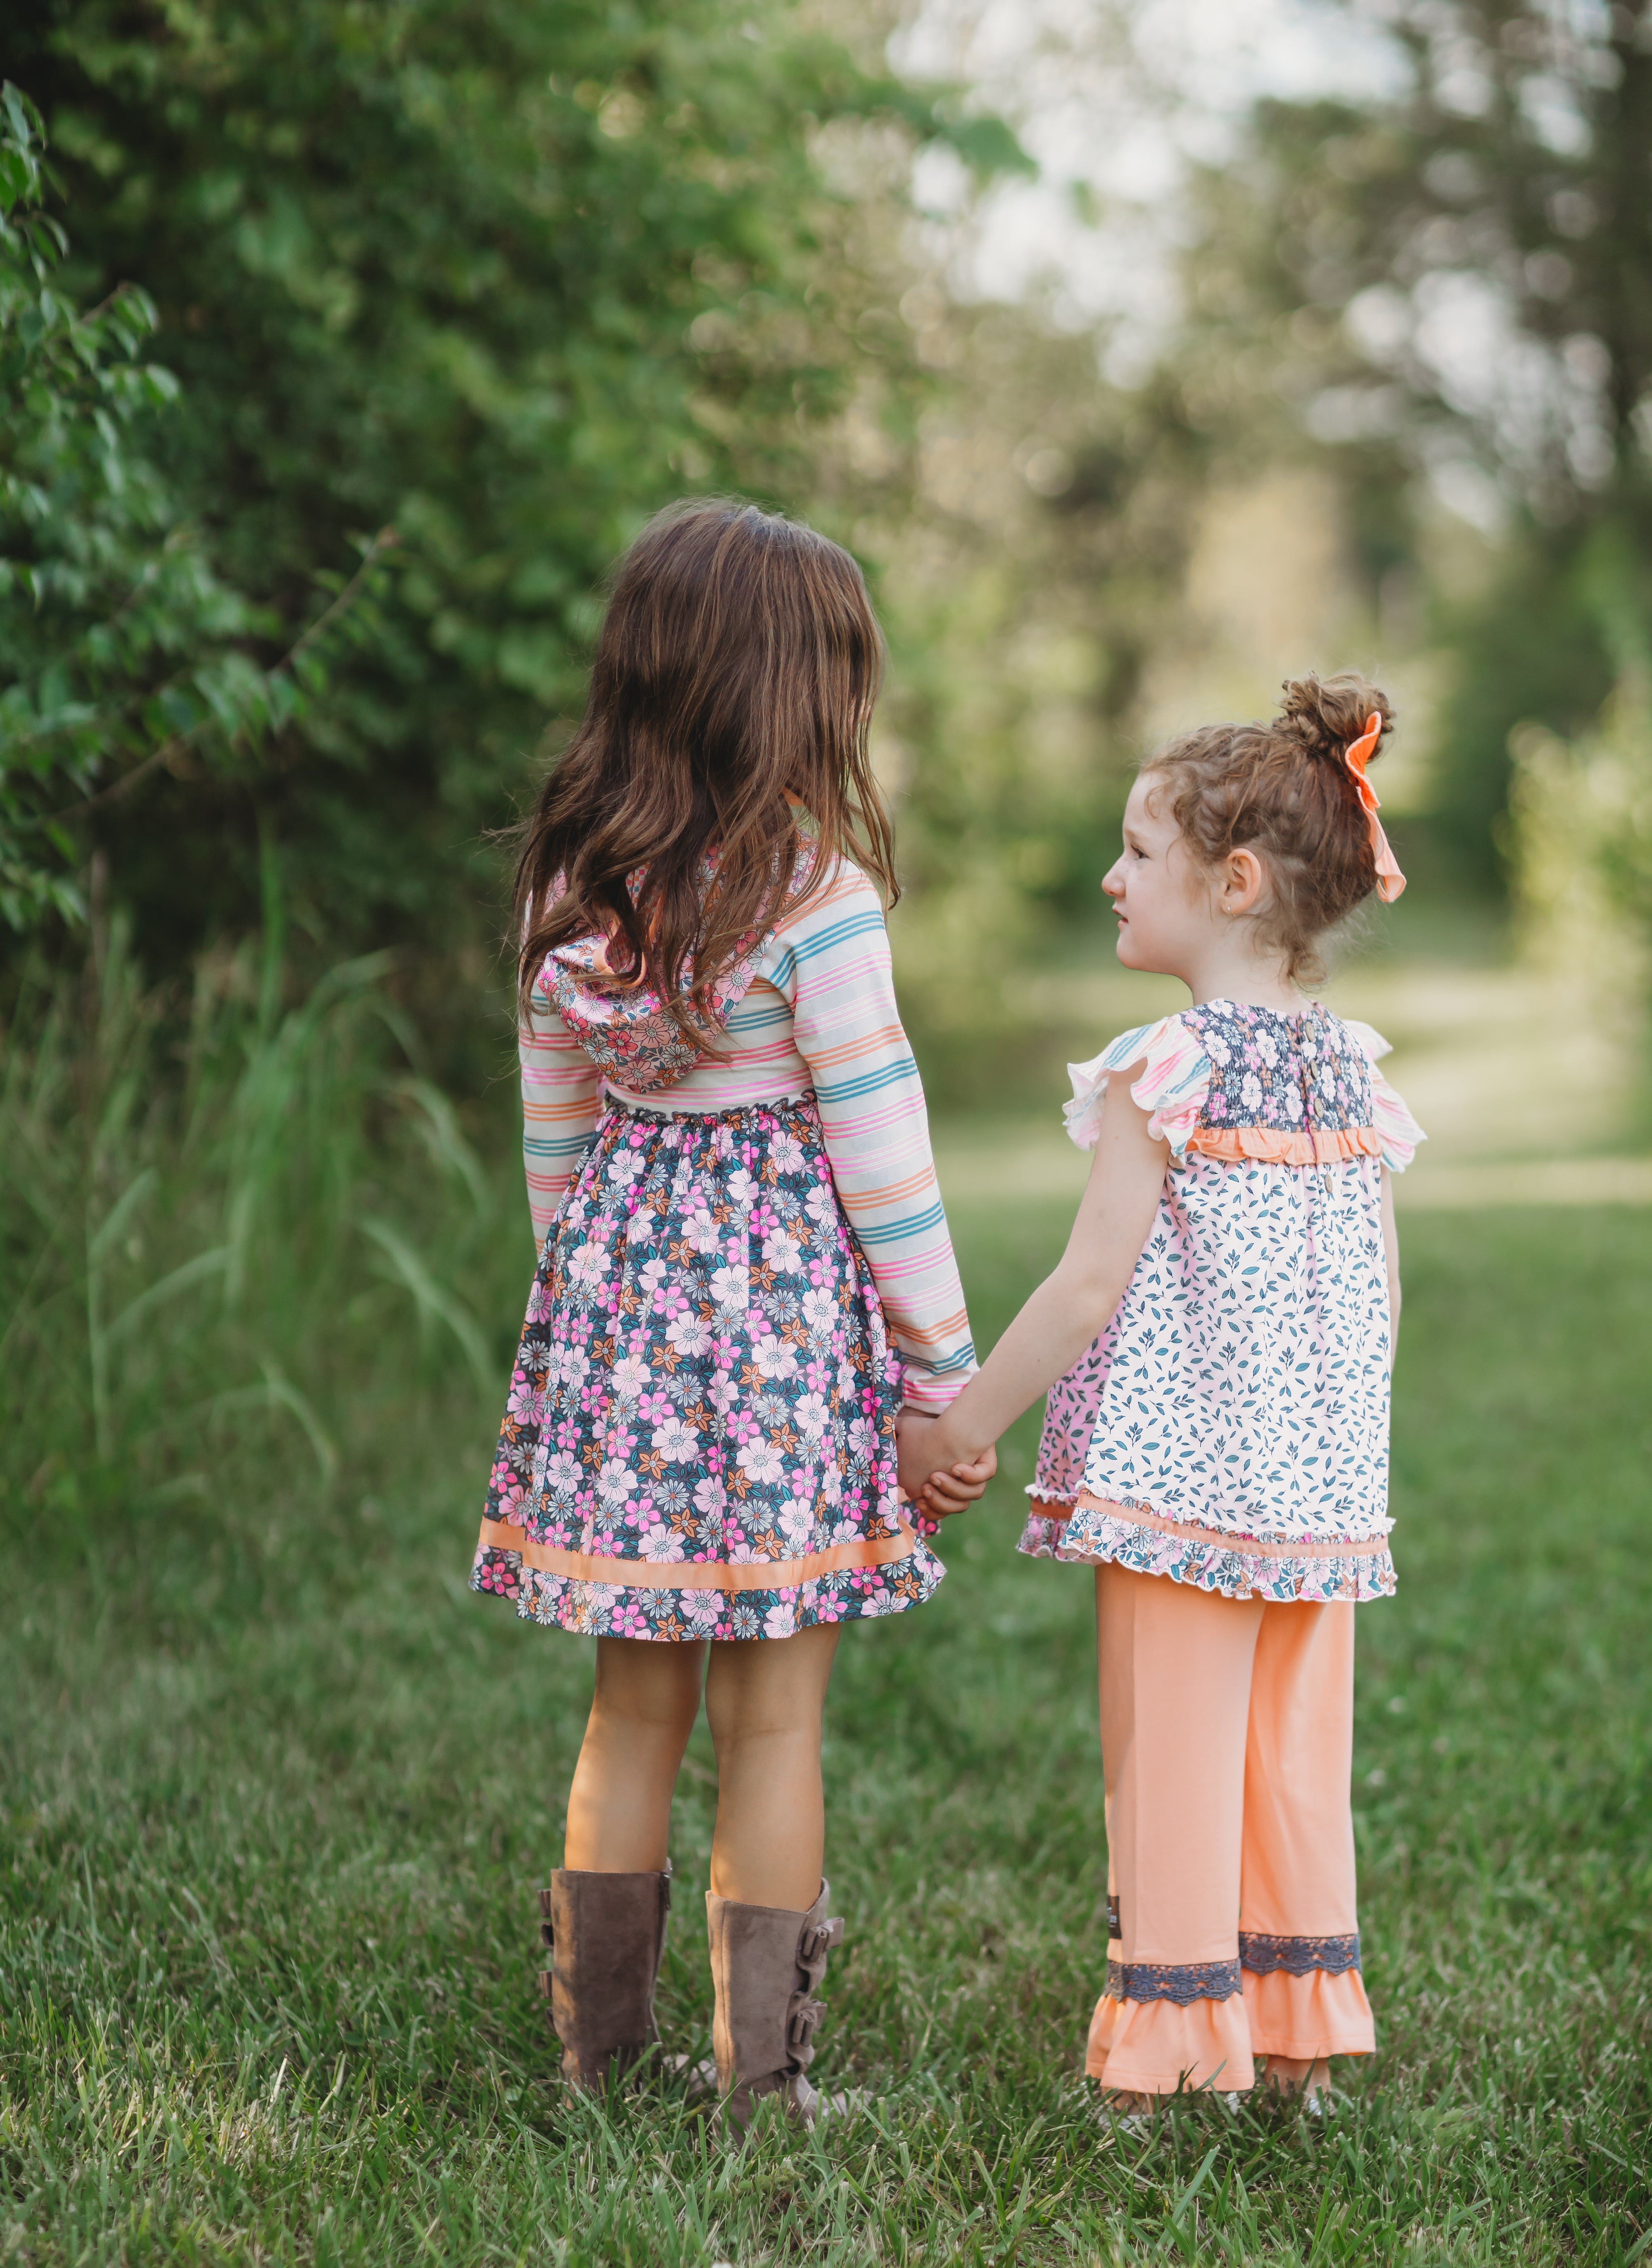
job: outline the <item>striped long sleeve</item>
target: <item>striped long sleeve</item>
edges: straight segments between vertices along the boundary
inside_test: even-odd
[[[791,1006],[795,1050],[809,1068],[840,1198],[866,1255],[893,1339],[907,1366],[907,1401],[928,1410],[944,1409],[973,1373],[975,1360],[962,1290],[935,1172],[922,1086],[897,1008],[883,908],[868,878],[846,863],[820,895],[778,928],[760,972]]]
[[[601,1082],[598,1070],[552,1008],[536,993],[532,1014],[518,1032],[524,1118],[524,1159],[536,1249],[541,1245],[602,1109]]]

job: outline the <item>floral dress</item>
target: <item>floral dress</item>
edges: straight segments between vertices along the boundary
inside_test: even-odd
[[[1229,1596],[1296,1600],[1365,1599],[1393,1592],[1387,1486],[1391,1323],[1382,1209],[1382,1170],[1403,1171],[1423,1134],[1375,1065],[1389,1046],[1374,1030],[1312,1005],[1293,1014],[1219,999],[1121,1035],[1089,1064],[1073,1066],[1068,1129],[1081,1147],[1094,1146],[1109,1076],[1142,1064],[1130,1091],[1172,1153],[1152,1230],[1114,1319],[1049,1396],[1022,1551],[1076,1562],[1111,1561]]]
[[[942,1409],[973,1368],[966,1318],[934,1178],[921,1091],[895,1010],[881,908],[866,879],[847,865],[747,953],[715,998],[723,1045],[700,1057],[650,995],[604,984],[601,954],[584,939],[547,965],[523,1049],[532,1191],[546,1208],[540,1256],[506,1403],[471,1586],[510,1601],[522,1616],[576,1632],[670,1641],[783,1638],[808,1626],[900,1613],[929,1598],[945,1572],[899,1493],[894,1423],[904,1401]]]

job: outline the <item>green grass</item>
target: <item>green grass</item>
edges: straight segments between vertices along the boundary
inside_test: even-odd
[[[366,1240],[312,1314],[290,1285],[269,1341],[334,1464],[286,1405],[248,1400],[250,1447],[216,1403],[256,1356],[258,1308],[208,1309],[105,1375],[102,1453],[82,1424],[38,1486],[39,1440],[13,1455],[0,1612],[0,2263],[1058,2261],[1618,2263],[1652,2257],[1648,2146],[1652,1840],[1647,1375],[1652,1374],[1652,1217],[1628,1213],[1423,1216],[1409,1223],[1395,1461],[1400,1596],[1362,1611],[1356,1790],[1364,1941],[1381,2050],[1325,2121],[1192,2103],[1147,2139],[1112,2137],[1079,2072],[1106,1942],[1090,1591],[1084,1573],[1014,1557],[1024,1427],[988,1509],[944,1532],[952,1574],[929,1609],[845,1638],[828,1720],[829,1869],[848,1940],[832,1967],[818,2076],[869,2090],[865,2114],[819,2139],[773,2132],[735,2157],[670,2093],[605,2103],[562,2099],[537,2001],[534,1888],[558,1858],[562,1804],[587,1700],[591,1650],[464,1593],[493,1415],[441,1306],[460,1281],[501,1365],[529,1265],[513,1197],[479,1200],[438,1163],[374,1192],[432,1268],[427,1300]],[[702,1916],[713,1790],[709,1749],[697,1735],[676,1812],[678,1896],[662,1997],[669,2043],[693,2051],[709,2026]],[[954,1222],[981,1336],[988,1340],[1066,1232],[1061,1207],[1006,1204]],[[36,1404],[85,1285],[72,1271],[26,1311]],[[184,1442],[158,1433],[166,1392],[192,1364],[206,1403]],[[72,1423],[66,1401],[11,1410],[13,1430]],[[192,1204],[230,1202],[229,1163],[198,1179]],[[114,1479],[127,1454],[145,1493],[128,1518]],[[118,1171],[148,1171],[134,1132]]]

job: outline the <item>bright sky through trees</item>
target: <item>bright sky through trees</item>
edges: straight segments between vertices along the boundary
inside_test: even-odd
[[[1179,203],[1189,162],[1215,163],[1230,151],[1245,113],[1259,97],[1392,96],[1406,80],[1405,61],[1372,23],[1320,0],[926,0],[891,50],[899,69],[917,77],[953,76],[971,86],[980,105],[1012,120],[1040,175],[997,182],[975,209],[951,265],[958,287],[993,298],[1017,298],[1033,284],[1050,288],[1057,316],[1076,328],[1108,322],[1108,369],[1122,379],[1138,373],[1159,344],[1178,304],[1174,266],[1186,223]],[[916,202],[942,225],[965,212],[973,185],[946,151],[927,150],[917,161]]]

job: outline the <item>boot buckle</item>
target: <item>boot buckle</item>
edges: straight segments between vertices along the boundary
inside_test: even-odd
[[[811,2053],[812,2035],[825,2014],[823,2004],[818,1999],[807,1998],[797,2000],[789,2013],[786,2033],[787,2048],[805,2063]]]
[[[833,1918],[817,1924],[799,1946],[800,1964],[810,1965],[842,1945],[845,1925],[841,1918]]]

